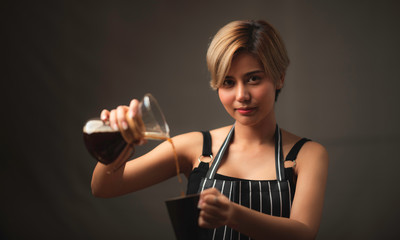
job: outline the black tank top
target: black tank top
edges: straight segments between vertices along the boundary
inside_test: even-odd
[[[188,181],[187,194],[191,194],[198,193],[204,190],[212,187],[216,188],[230,200],[234,202],[260,212],[271,215],[281,217],[290,217],[290,212],[295,190],[295,185],[293,172],[293,168],[284,168],[284,161],[295,161],[298,153],[305,142],[310,140],[305,138],[298,141],[291,149],[285,160],[283,158],[281,135],[280,129],[276,125],[275,136],[275,154],[276,180],[254,180],[242,179],[221,175],[216,172],[224,154],[234,134],[234,126],[233,126],[214,159],[210,168],[208,163],[204,162],[200,162],[199,166],[193,170],[189,176]],[[203,229],[199,239],[250,239],[250,238],[226,226],[215,229]],[[202,156],[212,156],[211,145],[211,139],[210,132],[203,132],[203,151]]]

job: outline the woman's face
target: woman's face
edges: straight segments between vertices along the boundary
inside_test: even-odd
[[[223,105],[229,114],[238,122],[245,125],[256,125],[271,120],[275,121],[274,111],[275,93],[277,88],[281,88],[282,84],[282,81],[278,82],[277,86],[272,79],[268,77],[258,59],[251,54],[246,52],[240,52],[232,59],[231,67],[227,74],[222,86],[218,90],[219,97]]]

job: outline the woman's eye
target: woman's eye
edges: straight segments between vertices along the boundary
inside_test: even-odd
[[[229,87],[234,85],[234,81],[229,79],[225,79],[223,83],[224,88],[225,87]]]
[[[251,76],[248,80],[248,82],[252,83],[256,83],[256,82],[260,81],[261,78],[258,76]]]

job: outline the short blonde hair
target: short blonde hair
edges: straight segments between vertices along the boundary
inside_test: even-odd
[[[226,25],[219,30],[211,42],[207,52],[207,65],[211,75],[211,80],[210,84],[213,89],[218,89],[223,83],[232,61],[234,55],[240,51],[246,51],[256,56],[262,64],[267,75],[272,78],[275,82],[284,77],[287,68],[289,64],[289,60],[285,46],[278,32],[267,22],[260,20],[258,21],[235,21]]]

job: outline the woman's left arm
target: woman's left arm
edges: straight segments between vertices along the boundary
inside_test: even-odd
[[[215,228],[220,226],[227,225],[238,231],[255,239],[315,239],[318,231],[322,214],[323,205],[328,169],[328,154],[324,147],[315,142],[307,142],[299,153],[296,168],[298,178],[297,179],[296,191],[292,206],[290,218],[276,217],[261,213],[239,205],[230,201],[216,189],[208,189],[202,192],[199,203],[201,210],[199,220],[199,226],[207,228]]]

